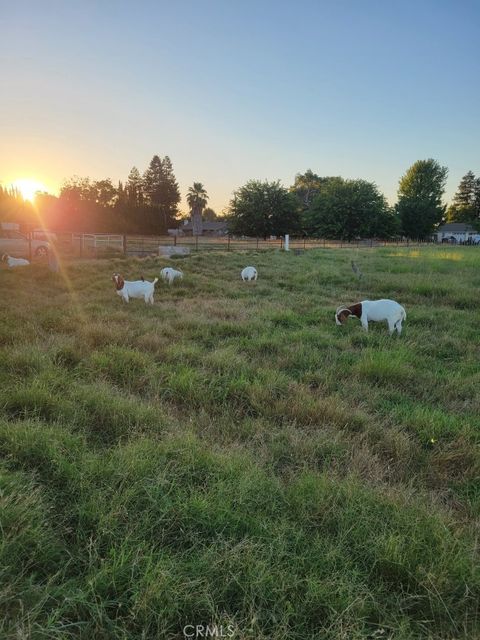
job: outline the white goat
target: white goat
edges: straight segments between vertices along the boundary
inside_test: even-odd
[[[27,266],[31,264],[28,260],[21,258],[15,258],[10,256],[6,254],[2,254],[2,261],[7,263],[9,269],[22,266]]]
[[[251,266],[248,266],[243,269],[241,273],[241,277],[243,281],[256,281],[258,276],[258,273],[255,267]]]
[[[393,300],[384,299],[373,301],[367,300],[348,306],[342,305],[338,307],[335,313],[335,320],[337,325],[344,324],[349,316],[354,316],[360,319],[363,328],[368,332],[368,321],[376,322],[387,321],[390,335],[396,330],[398,334],[401,334],[402,328],[402,323],[406,318],[406,311],[402,306]]]
[[[115,273],[112,277],[117,294],[122,298],[124,302],[128,303],[130,298],[143,298],[146,304],[154,304],[154,287],[159,278],[155,278],[153,282],[146,281],[143,279],[135,281],[125,281],[120,274]]]
[[[183,272],[175,269],[171,267],[166,267],[161,270],[160,275],[164,281],[168,282],[169,286],[173,283],[175,279],[183,279]]]

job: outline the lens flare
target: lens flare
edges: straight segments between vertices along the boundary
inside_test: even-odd
[[[36,193],[39,192],[43,192],[47,191],[47,187],[41,182],[33,179],[21,178],[23,179],[18,179],[13,182],[12,185],[21,195],[23,199],[32,202],[34,201]]]

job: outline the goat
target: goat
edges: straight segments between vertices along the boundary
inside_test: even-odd
[[[164,281],[165,280],[170,286],[174,281],[176,279],[183,279],[183,272],[175,269],[171,267],[166,267],[161,270],[160,275]]]
[[[22,266],[27,266],[31,264],[28,260],[21,258],[16,258],[12,257],[7,254],[3,254],[2,257],[2,261],[7,263],[9,269]]]
[[[243,281],[256,281],[258,276],[258,273],[255,267],[251,266],[246,266],[241,272],[241,277]]]
[[[343,325],[350,316],[354,316],[360,319],[363,328],[368,332],[368,321],[378,322],[387,321],[390,335],[396,330],[398,334],[401,334],[402,328],[402,323],[406,318],[406,311],[402,306],[393,300],[382,299],[374,301],[367,300],[348,306],[342,305],[338,307],[335,313],[335,320],[337,325]]]
[[[159,278],[155,278],[153,282],[146,281],[143,279],[135,281],[125,281],[119,273],[115,273],[112,277],[117,294],[121,297],[124,302],[128,303],[130,298],[143,298],[146,304],[154,304],[154,287]]]

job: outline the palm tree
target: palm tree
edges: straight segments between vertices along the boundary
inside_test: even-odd
[[[208,201],[208,195],[202,183],[194,182],[192,187],[189,188],[187,196],[187,202],[191,210],[192,231],[194,235],[201,235],[203,230],[202,225],[202,212]]]

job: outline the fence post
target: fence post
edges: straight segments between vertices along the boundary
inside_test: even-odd
[[[304,241],[303,245],[304,251],[306,248],[306,237],[304,237]]]
[[[284,238],[280,237],[280,249],[284,248],[283,247],[283,239]]]
[[[174,238],[174,246],[178,245],[177,244],[177,236],[175,233]]]
[[[126,258],[127,255],[127,236],[125,235],[124,234],[122,238],[123,246],[123,253]]]
[[[195,237],[195,250],[198,250],[198,233]]]
[[[80,233],[79,244],[79,257],[82,258],[83,256],[83,249],[84,249],[83,245],[84,241],[84,237],[83,232],[81,235]]]
[[[31,245],[32,235],[32,231],[29,231],[28,234],[29,253],[29,257],[30,263],[32,260],[32,249]]]
[[[228,235],[227,238],[227,251],[230,251],[230,235]]]
[[[258,251],[259,245],[259,239],[257,236],[256,241],[256,248]]]

